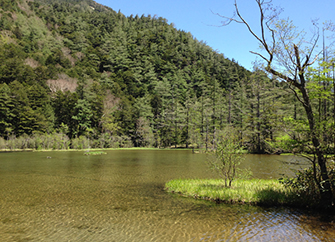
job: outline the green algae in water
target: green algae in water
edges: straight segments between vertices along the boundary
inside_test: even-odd
[[[99,155],[108,154],[106,152],[98,151],[93,151],[91,152],[85,152],[84,155]]]

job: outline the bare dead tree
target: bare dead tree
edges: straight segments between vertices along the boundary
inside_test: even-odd
[[[24,62],[25,64],[33,68],[38,68],[36,67],[40,66],[39,62],[31,58],[26,58]]]
[[[58,79],[54,80],[50,79],[46,81],[47,84],[50,89],[50,91],[54,93],[58,91],[67,92],[65,91],[75,92],[77,87],[78,87],[77,80],[78,79],[72,78],[71,78],[64,73],[60,73],[62,74],[58,74]]]
[[[309,66],[313,65],[321,52],[317,53],[316,49],[320,34],[319,29],[316,22],[313,22],[315,29],[309,40],[305,32],[298,32],[289,19],[285,20],[280,20],[279,15],[282,9],[273,7],[271,0],[255,0],[259,11],[260,23],[259,21],[260,32],[258,33],[254,30],[247,20],[243,17],[237,4],[237,0],[234,2],[235,12],[233,17],[228,17],[216,14],[224,19],[222,23],[224,27],[234,22],[245,25],[250,34],[259,42],[263,52],[249,51],[258,56],[265,61],[265,70],[269,73],[279,78],[287,83],[294,94],[303,107],[308,120],[310,141],[312,144],[312,149],[315,159],[311,160],[315,168],[316,163],[320,166],[321,176],[318,183],[321,198],[321,205],[328,207],[334,206],[333,199],[333,195],[329,178],[329,173],[326,165],[327,161],[325,155],[325,151],[322,149],[320,137],[318,133],[317,124],[315,119],[311,101],[307,87],[307,80],[306,75]]]

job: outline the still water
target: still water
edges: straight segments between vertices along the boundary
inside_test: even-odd
[[[194,154],[190,151],[146,150],[122,150],[120,151],[107,151],[107,155],[95,156],[85,156],[83,152],[0,153],[0,241],[138,241],[250,241],[335,241],[335,227],[329,218],[325,219],[321,216],[287,208],[263,208],[245,205],[217,205],[211,202],[192,199],[166,193],[163,188],[166,181],[177,178],[218,178],[206,166],[204,154]],[[296,164],[296,158],[289,156],[247,155],[247,159],[242,165],[252,170],[255,178],[279,178],[283,174],[292,175],[291,168],[305,167],[307,164]]]

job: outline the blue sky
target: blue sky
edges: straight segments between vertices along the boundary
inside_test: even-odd
[[[128,16],[132,14],[141,16],[141,14],[162,17],[167,19],[169,23],[174,23],[176,28],[189,32],[197,39],[206,43],[221,54],[230,59],[234,58],[239,64],[252,71],[252,62],[256,60],[256,56],[250,53],[250,50],[257,51],[259,46],[257,42],[248,32],[245,26],[234,23],[225,27],[219,27],[222,19],[213,13],[218,13],[222,15],[231,16],[234,10],[233,6],[234,0],[135,0],[95,0],[99,3],[107,6]],[[273,0],[274,6],[280,6],[284,11],[281,15],[282,18],[290,18],[296,26],[307,31],[312,27],[311,20],[318,19],[320,23],[328,20],[332,21],[335,17],[335,0],[322,0],[318,1],[312,0]],[[241,12],[250,23],[256,27],[259,21],[259,17],[254,0],[238,0],[238,4]]]

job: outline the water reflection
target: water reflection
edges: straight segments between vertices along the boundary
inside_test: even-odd
[[[188,151],[132,151],[109,151],[107,155],[97,156],[84,156],[82,152],[11,153],[0,153],[0,241],[204,241],[331,241],[335,236],[332,218],[322,222],[318,216],[284,208],[267,209],[243,205],[218,205],[209,202],[182,197],[172,194],[167,194],[163,189],[164,183],[170,179],[181,178],[215,178],[214,174],[206,167],[204,154],[195,155]],[[267,178],[271,177],[278,178],[283,173],[290,175],[290,169],[304,165],[289,164],[294,157],[249,155],[243,165],[250,168],[256,177]],[[53,157],[47,160],[47,156]]]

